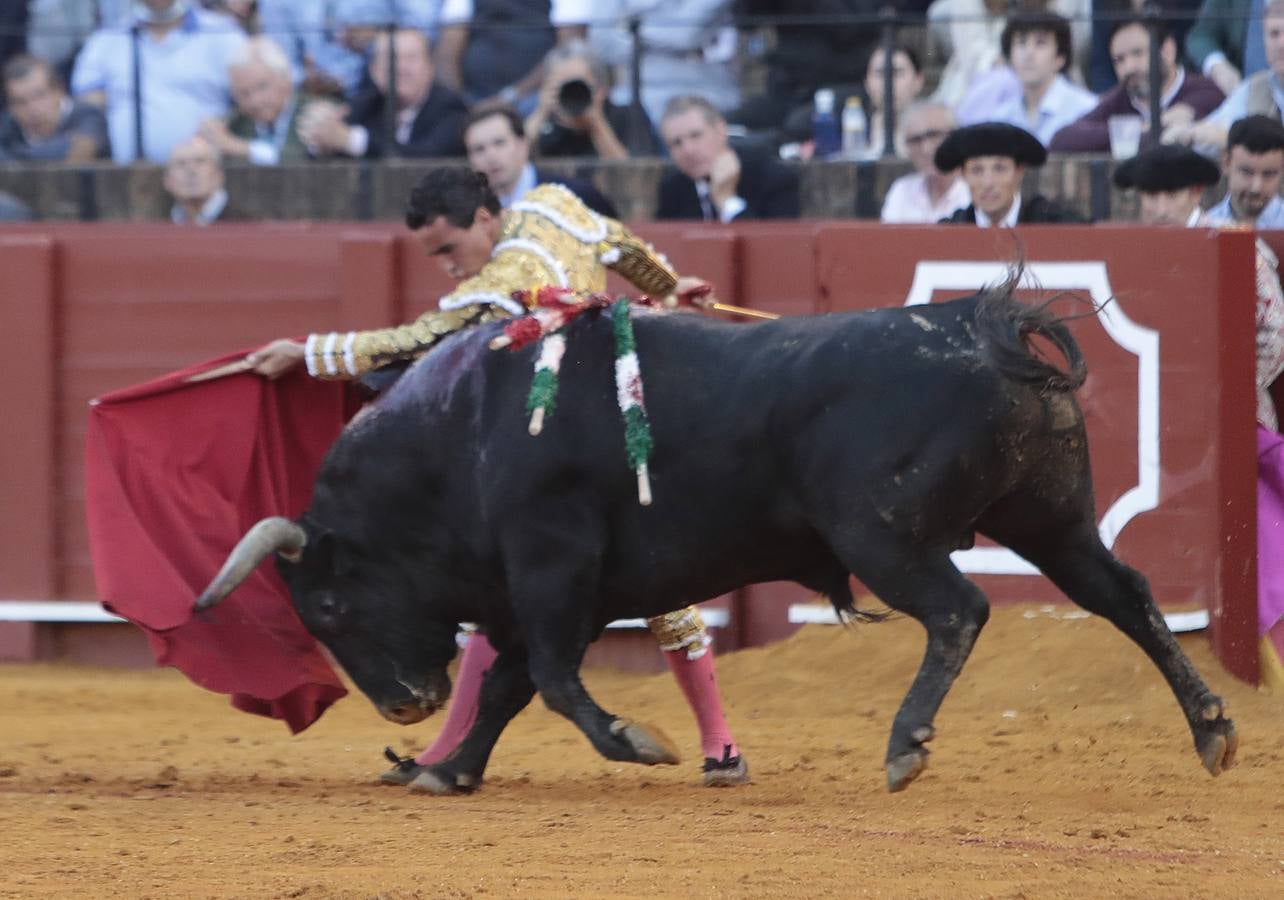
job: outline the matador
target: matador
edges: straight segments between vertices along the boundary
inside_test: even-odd
[[[554,183],[539,185],[505,211],[482,175],[457,168],[441,168],[427,174],[411,193],[405,220],[418,243],[459,281],[455,290],[441,298],[438,310],[428,312],[409,324],[386,329],[310,335],[305,342],[278,340],[248,356],[258,373],[274,378],[302,361],[312,376],[325,379],[360,379],[389,364],[416,358],[456,330],[526,312],[514,294],[534,297],[541,287],[552,285],[587,294],[605,291],[608,268],[617,272],[638,289],[654,297],[666,297],[681,285],[678,275],[663,256],[619,222],[593,212],[565,187]],[[697,720],[701,734],[705,784],[719,786],[748,782],[747,766],[726,724],[718,692],[709,637],[698,608],[688,607],[647,620]],[[380,777],[384,783],[409,784],[420,766],[432,764],[449,755],[468,732],[476,716],[482,677],[497,654],[480,632],[467,639],[446,723],[435,742],[412,760],[403,760]],[[686,285],[699,279],[680,279]]]

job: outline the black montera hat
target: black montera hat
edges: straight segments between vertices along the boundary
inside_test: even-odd
[[[1146,192],[1171,191],[1191,187],[1217,184],[1221,177],[1221,172],[1214,162],[1188,147],[1170,144],[1162,144],[1147,149],[1118,166],[1114,175],[1115,185],[1120,188],[1134,188]]]
[[[981,156],[1004,156],[1012,158],[1017,164],[1029,166],[1040,166],[1046,161],[1047,151],[1040,141],[1031,133],[1019,127],[1004,123],[986,122],[955,129],[946,137],[935,153],[934,162],[939,171],[948,172],[957,168],[969,159]]]

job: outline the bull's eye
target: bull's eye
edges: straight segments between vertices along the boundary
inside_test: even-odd
[[[337,616],[339,611],[339,605],[336,599],[331,594],[327,593],[320,596],[317,603],[317,610],[319,614],[327,618],[333,618]]]

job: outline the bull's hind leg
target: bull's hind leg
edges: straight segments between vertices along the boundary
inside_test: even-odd
[[[529,676],[527,655],[524,647],[514,646],[502,650],[483,678],[476,721],[462,741],[448,756],[436,763],[416,766],[415,776],[408,786],[409,791],[437,794],[470,792],[480,786],[489,757],[501,733],[514,716],[528,705],[536,690]]]
[[[1060,538],[1016,537],[1008,545],[1040,568],[1068,597],[1088,611],[1107,619],[1143,649],[1160,670],[1176,697],[1189,724],[1198,753],[1206,769],[1214,776],[1233,765],[1238,741],[1232,721],[1225,717],[1226,704],[1209,690],[1173,636],[1151,596],[1147,581],[1140,573],[1121,562],[1102,544],[1095,529],[1087,524]]]
[[[947,692],[964,665],[980,631],[988,619],[989,607],[985,596],[954,567],[943,548],[931,550],[911,546],[877,547],[867,544],[852,554],[839,554],[858,578],[889,606],[918,620],[928,632],[925,654],[917,674],[895,718],[885,761],[889,791],[901,791],[923,771],[929,754],[925,744],[934,737],[934,718]]]

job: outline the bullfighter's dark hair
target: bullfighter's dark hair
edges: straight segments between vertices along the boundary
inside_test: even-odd
[[[1003,57],[1010,61],[1012,44],[1016,37],[1032,33],[1051,33],[1056,43],[1057,54],[1064,58],[1060,71],[1065,72],[1070,66],[1072,59],[1073,45],[1069,21],[1062,16],[1048,12],[1028,11],[1015,14],[1008,18],[1000,38]]]
[[[443,216],[455,227],[468,228],[473,224],[476,212],[481,207],[497,215],[501,209],[500,201],[490,186],[485,175],[466,168],[453,166],[433,169],[426,174],[411,191],[405,214],[405,224],[412,230],[417,230]]]
[[[1227,140],[1227,152],[1239,145],[1252,154],[1261,154],[1277,150],[1284,150],[1284,124],[1270,117],[1263,115],[1253,115],[1237,120],[1229,129]]]

